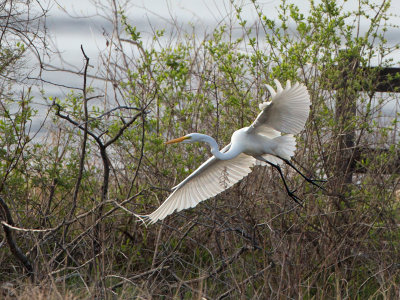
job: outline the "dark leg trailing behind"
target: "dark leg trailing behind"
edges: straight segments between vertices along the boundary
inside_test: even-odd
[[[267,163],[276,169],[279,173],[281,177],[285,187],[287,193],[289,197],[291,197],[295,202],[301,206],[303,206],[302,203],[301,199],[294,194],[295,191],[290,190],[287,184],[281,168],[278,164],[275,164],[267,160],[262,157],[256,157],[256,159],[257,159],[266,163]],[[279,157],[279,158],[291,167],[306,180],[306,181],[323,190],[325,190],[323,187],[316,183],[317,182],[326,182],[323,180],[315,180],[311,179],[305,175],[288,160]]]

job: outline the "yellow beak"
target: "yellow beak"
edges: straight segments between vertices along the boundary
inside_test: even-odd
[[[175,139],[170,140],[164,143],[167,144],[178,143],[183,141],[187,139],[188,139],[190,138],[186,136],[182,136],[184,137],[180,137]]]

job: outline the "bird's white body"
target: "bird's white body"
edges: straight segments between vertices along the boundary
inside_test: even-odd
[[[273,140],[266,137],[258,134],[254,135],[247,132],[250,127],[245,127],[238,130],[233,133],[231,140],[231,149],[237,149],[237,151],[242,152],[248,155],[253,156],[257,156],[261,155],[265,153],[270,153],[274,147],[276,143],[272,143]]]
[[[218,159],[222,160],[226,160],[233,159],[241,153],[251,156],[256,157],[261,156],[267,153],[275,156],[279,156],[288,159],[291,157],[284,154],[285,151],[282,151],[282,145],[281,136],[270,138],[264,135],[258,134],[253,134],[249,133],[250,127],[244,127],[234,132],[231,138],[230,148],[227,152],[223,153],[214,150],[218,148],[213,147],[211,153]],[[200,140],[211,144],[213,141],[206,139]],[[205,137],[210,138],[206,134]]]
[[[296,150],[296,141],[293,134],[299,133],[303,129],[309,113],[310,99],[307,89],[304,85],[297,83],[292,87],[289,80],[284,90],[276,79],[277,91],[267,84],[272,97],[271,102],[264,102],[259,105],[261,112],[250,126],[239,129],[233,133],[230,143],[220,151],[217,142],[211,137],[203,134],[195,133],[167,142],[172,143],[181,142],[185,143],[192,142],[205,142],[210,144],[212,156],[183,181],[172,189],[173,191],[157,210],[148,215],[138,217],[151,224],[163,219],[168,215],[176,211],[196,206],[198,203],[216,195],[228,188],[249,174],[258,159],[263,165],[267,162],[273,165],[282,163],[282,159],[288,162]]]

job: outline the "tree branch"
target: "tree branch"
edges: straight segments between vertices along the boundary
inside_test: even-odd
[[[84,51],[82,44],[81,46],[81,50],[85,59],[84,75],[83,82],[83,96],[84,118],[85,122],[84,122],[82,146],[79,164],[79,170],[77,180],[74,188],[73,199],[72,198],[73,204],[70,213],[70,217],[74,214],[76,207],[79,190],[83,174],[86,151],[88,132],[88,120],[87,95],[86,91],[87,87],[87,71],[89,63],[89,58]]]
[[[23,265],[27,271],[32,280],[34,279],[34,270],[32,264],[28,258],[24,255],[22,251],[19,247],[14,239],[10,226],[7,226],[2,222],[3,229],[5,233],[8,244],[11,252]],[[13,226],[15,225],[10,211],[7,205],[4,200],[0,196],[0,213],[1,211],[0,217],[4,220],[10,225]]]

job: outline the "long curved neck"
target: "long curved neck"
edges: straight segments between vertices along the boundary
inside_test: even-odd
[[[232,159],[239,155],[242,152],[240,151],[234,147],[231,146],[229,150],[224,153],[223,153],[219,151],[219,147],[216,141],[212,137],[205,135],[204,134],[203,140],[201,140],[209,144],[211,148],[211,153],[217,158],[221,160],[227,160]]]

